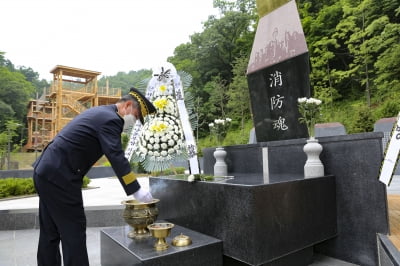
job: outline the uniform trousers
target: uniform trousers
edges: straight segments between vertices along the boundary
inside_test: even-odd
[[[62,187],[53,183],[43,176],[34,173],[34,179],[35,187],[39,196],[39,213],[40,231],[37,258],[38,266],[57,266],[61,265],[60,243],[61,240],[62,255],[64,266],[84,266],[89,265],[86,243],[86,217],[84,211],[81,188],[73,185],[66,187]]]

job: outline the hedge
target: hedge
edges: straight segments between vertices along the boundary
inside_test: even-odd
[[[4,198],[16,196],[29,195],[36,194],[36,191],[34,185],[33,178],[3,178],[5,179],[0,179],[0,198]],[[86,176],[83,179],[83,183],[82,188],[87,188],[87,187],[91,180]]]

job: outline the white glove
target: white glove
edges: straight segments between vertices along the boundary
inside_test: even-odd
[[[153,198],[150,192],[147,190],[141,187],[138,191],[136,191],[133,195],[136,200],[140,202],[145,202],[145,203],[149,202],[153,200]]]

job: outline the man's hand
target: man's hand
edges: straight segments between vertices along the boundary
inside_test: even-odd
[[[141,202],[145,202],[145,203],[149,202],[153,200],[153,198],[151,194],[148,190],[141,188],[133,194],[134,198],[139,201]]]

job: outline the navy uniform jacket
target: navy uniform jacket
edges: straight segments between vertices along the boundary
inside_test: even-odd
[[[138,190],[140,186],[131,170],[130,164],[124,155],[121,142],[121,134],[123,129],[124,121],[122,117],[118,114],[116,105],[107,105],[90,108],[73,119],[70,123],[66,125],[46,148],[40,157],[33,165],[36,173],[43,178],[46,178],[53,183],[64,188],[72,187],[81,189],[82,183],[82,179],[96,161],[104,154],[111,164],[127,195],[132,194]]]

